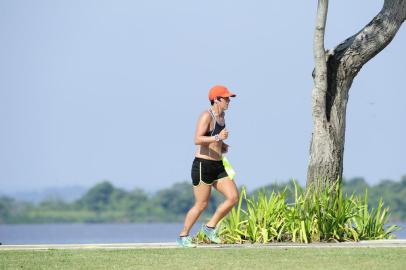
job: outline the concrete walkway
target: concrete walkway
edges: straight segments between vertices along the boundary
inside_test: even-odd
[[[394,248],[406,248],[406,239],[400,239],[396,240],[378,240],[354,242],[332,243],[313,243],[309,244],[287,243],[254,244],[225,244],[221,245],[209,244],[201,244],[196,248],[366,248],[364,247],[373,248],[385,247]],[[93,249],[130,249],[173,248],[178,248],[175,242],[168,242],[166,243],[125,243],[103,244],[50,244],[28,245],[0,245],[0,251],[21,250],[39,250],[62,249],[69,249],[73,250],[78,249],[86,250]]]

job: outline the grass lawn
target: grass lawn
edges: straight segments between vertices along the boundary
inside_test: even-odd
[[[360,248],[228,248],[168,249],[139,249],[117,250],[60,250],[38,251],[0,251],[0,269],[121,269],[173,269],[180,270],[185,269],[189,270],[194,269],[216,270],[223,269],[333,269],[365,269],[369,270],[376,269],[406,269],[406,248],[371,248],[364,247]]]

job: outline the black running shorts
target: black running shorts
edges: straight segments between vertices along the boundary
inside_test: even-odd
[[[191,172],[192,182],[194,186],[198,186],[201,180],[205,184],[212,185],[216,181],[220,179],[228,176],[221,160],[219,161],[209,160],[196,157],[193,162]]]

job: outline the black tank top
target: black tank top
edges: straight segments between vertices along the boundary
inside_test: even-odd
[[[208,110],[212,117],[214,121],[214,128],[211,130],[207,131],[205,135],[203,136],[213,136],[218,134],[225,128],[225,124],[223,125],[218,124],[216,118],[211,109]]]

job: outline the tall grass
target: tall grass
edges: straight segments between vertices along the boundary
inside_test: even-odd
[[[389,215],[389,208],[384,208],[384,204],[381,199],[376,208],[369,208],[368,203],[368,193],[366,189],[364,196],[359,196],[343,194],[341,186],[338,182],[327,189],[315,188],[309,188],[304,192],[294,180],[294,203],[285,202],[286,189],[282,192],[273,192],[267,196],[265,192],[259,192],[257,196],[247,196],[246,188],[242,188],[238,205],[232,209],[228,216],[223,219],[219,226],[219,234],[226,243],[263,243],[287,241],[305,243],[323,241],[354,241],[392,238],[391,234],[399,228],[395,225],[385,228]],[[198,240],[203,240],[202,235],[198,235]]]

